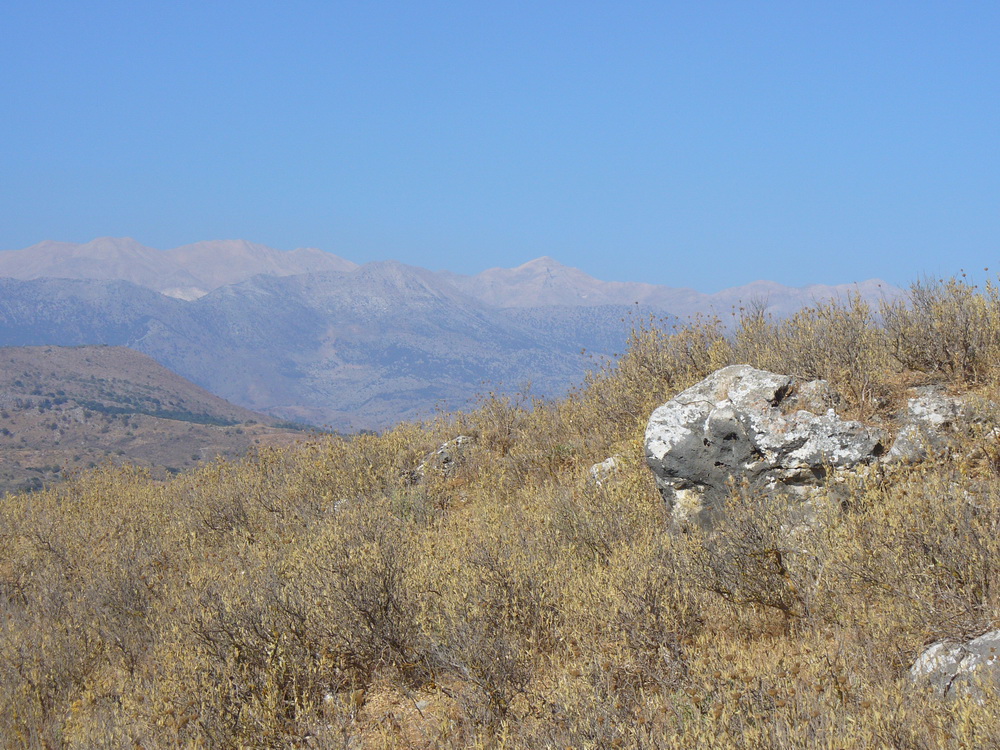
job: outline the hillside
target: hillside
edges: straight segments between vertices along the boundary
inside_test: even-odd
[[[25,747],[110,747],[607,748],[982,748],[1000,746],[1000,717],[996,710],[1000,608],[1000,454],[994,429],[1000,396],[1000,292],[951,282],[912,288],[913,305],[888,305],[878,319],[860,302],[826,305],[781,322],[747,313],[734,333],[709,323],[668,330],[642,322],[624,354],[564,400],[532,404],[500,396],[425,424],[402,423],[380,435],[332,436],[203,466],[156,484],[129,467],[104,467],[46,491],[3,499],[0,516],[0,738]],[[691,521],[692,493],[712,493],[711,524]],[[841,440],[862,440],[867,447],[845,463]],[[129,388],[125,401],[155,406],[142,388]],[[807,460],[797,451],[808,443],[832,445]],[[728,471],[771,472],[733,483]],[[193,395],[171,408],[205,409]]]
[[[36,489],[107,461],[127,462],[150,468],[157,477],[183,470],[219,456],[235,458],[246,454],[253,446],[286,444],[303,436],[301,431],[278,426],[274,419],[228,403],[162,367],[147,356],[123,347],[45,347],[0,347],[0,492]]]
[[[624,354],[564,400],[532,404],[501,396],[423,424],[403,423],[378,435],[333,436],[202,466],[159,483],[128,467],[103,467],[43,492],[5,497],[0,517],[0,738],[23,747],[488,748],[515,750],[542,748],[984,748],[1000,746],[1000,716],[996,709],[1000,639],[1000,454],[994,427],[1000,402],[1000,291],[953,282],[912,287],[912,306],[888,305],[877,319],[863,303],[831,303],[781,322],[746,313],[735,332],[708,323],[668,329],[641,322]],[[699,492],[712,493],[712,523],[694,522],[686,512]],[[847,463],[839,450],[858,437],[868,446]],[[806,460],[798,449],[817,442],[829,445]],[[150,404],[139,388],[127,400]]]

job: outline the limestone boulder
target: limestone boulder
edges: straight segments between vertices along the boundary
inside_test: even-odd
[[[734,484],[748,483],[756,488],[800,490],[820,484],[829,469],[841,470],[872,462],[882,454],[886,435],[882,430],[840,418],[835,411],[836,397],[824,381],[802,381],[790,376],[757,369],[745,365],[736,365],[721,369],[655,410],[646,426],[645,441],[646,458],[661,493],[676,520],[706,523],[723,505]],[[827,405],[824,413],[815,412]]]
[[[952,698],[967,694],[983,700],[988,696],[1000,697],[1000,630],[994,630],[966,642],[940,641],[927,648],[910,668],[910,677],[915,683],[923,685],[941,698]]]
[[[949,435],[961,427],[969,409],[964,399],[946,394],[942,389],[932,386],[913,389],[913,397],[908,399],[906,410],[899,416],[900,428],[894,441],[884,460],[888,464],[903,464],[919,461],[946,448]]]

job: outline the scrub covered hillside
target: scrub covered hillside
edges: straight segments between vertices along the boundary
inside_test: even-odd
[[[563,400],[546,402],[486,395],[474,410],[355,438],[329,437],[235,461],[220,461],[158,483],[129,467],[98,469],[51,490],[0,502],[0,731],[4,744],[28,747],[413,747],[417,748],[986,747],[1000,744],[996,699],[971,692],[944,699],[910,680],[909,668],[931,642],[977,637],[1000,622],[1000,447],[990,411],[1000,399],[1000,291],[954,280],[913,285],[908,299],[874,310],[858,299],[821,304],[779,322],[746,308],[733,331],[712,319],[664,330],[653,319],[633,332],[627,352]],[[736,363],[828,382],[840,396],[839,414],[894,432],[909,388],[935,383],[982,405],[941,450],[914,464],[868,472],[814,497],[814,520],[794,527],[795,506],[736,487],[712,530],[674,524],[644,462],[643,431],[654,408],[720,368]],[[615,455],[618,468],[592,474],[591,466]]]
[[[58,482],[76,472],[107,462],[136,464],[148,468],[155,478],[182,471],[216,455],[238,459],[256,445],[287,445],[305,436],[304,426],[285,423],[231,404],[162,367],[149,357],[124,347],[89,346],[75,347],[40,346],[36,347],[0,347],[0,493],[37,490]]]

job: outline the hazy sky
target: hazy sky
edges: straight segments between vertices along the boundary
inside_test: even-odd
[[[763,277],[793,285],[848,282],[877,276],[901,284],[918,277],[1000,264],[1000,2],[801,2],[631,2],[545,1],[278,2],[7,0],[0,7],[0,248],[15,249],[46,239],[83,242],[100,235],[129,236],[160,249],[206,239],[242,238],[284,249],[313,245],[359,262],[391,258],[420,266],[469,273],[549,255],[606,280],[640,280],[712,291]]]

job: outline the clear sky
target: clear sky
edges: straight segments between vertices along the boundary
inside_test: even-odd
[[[761,1],[635,2],[463,0],[345,1],[7,0],[0,5],[0,249],[15,249],[46,239],[83,242],[101,235],[129,236],[160,249],[206,239],[242,238],[284,249],[313,245],[359,262],[386,259],[468,273],[548,255],[605,280],[640,280],[712,291],[762,278],[789,284],[840,283],[879,277],[901,285],[919,276],[1000,266],[1000,10],[998,2]]]

